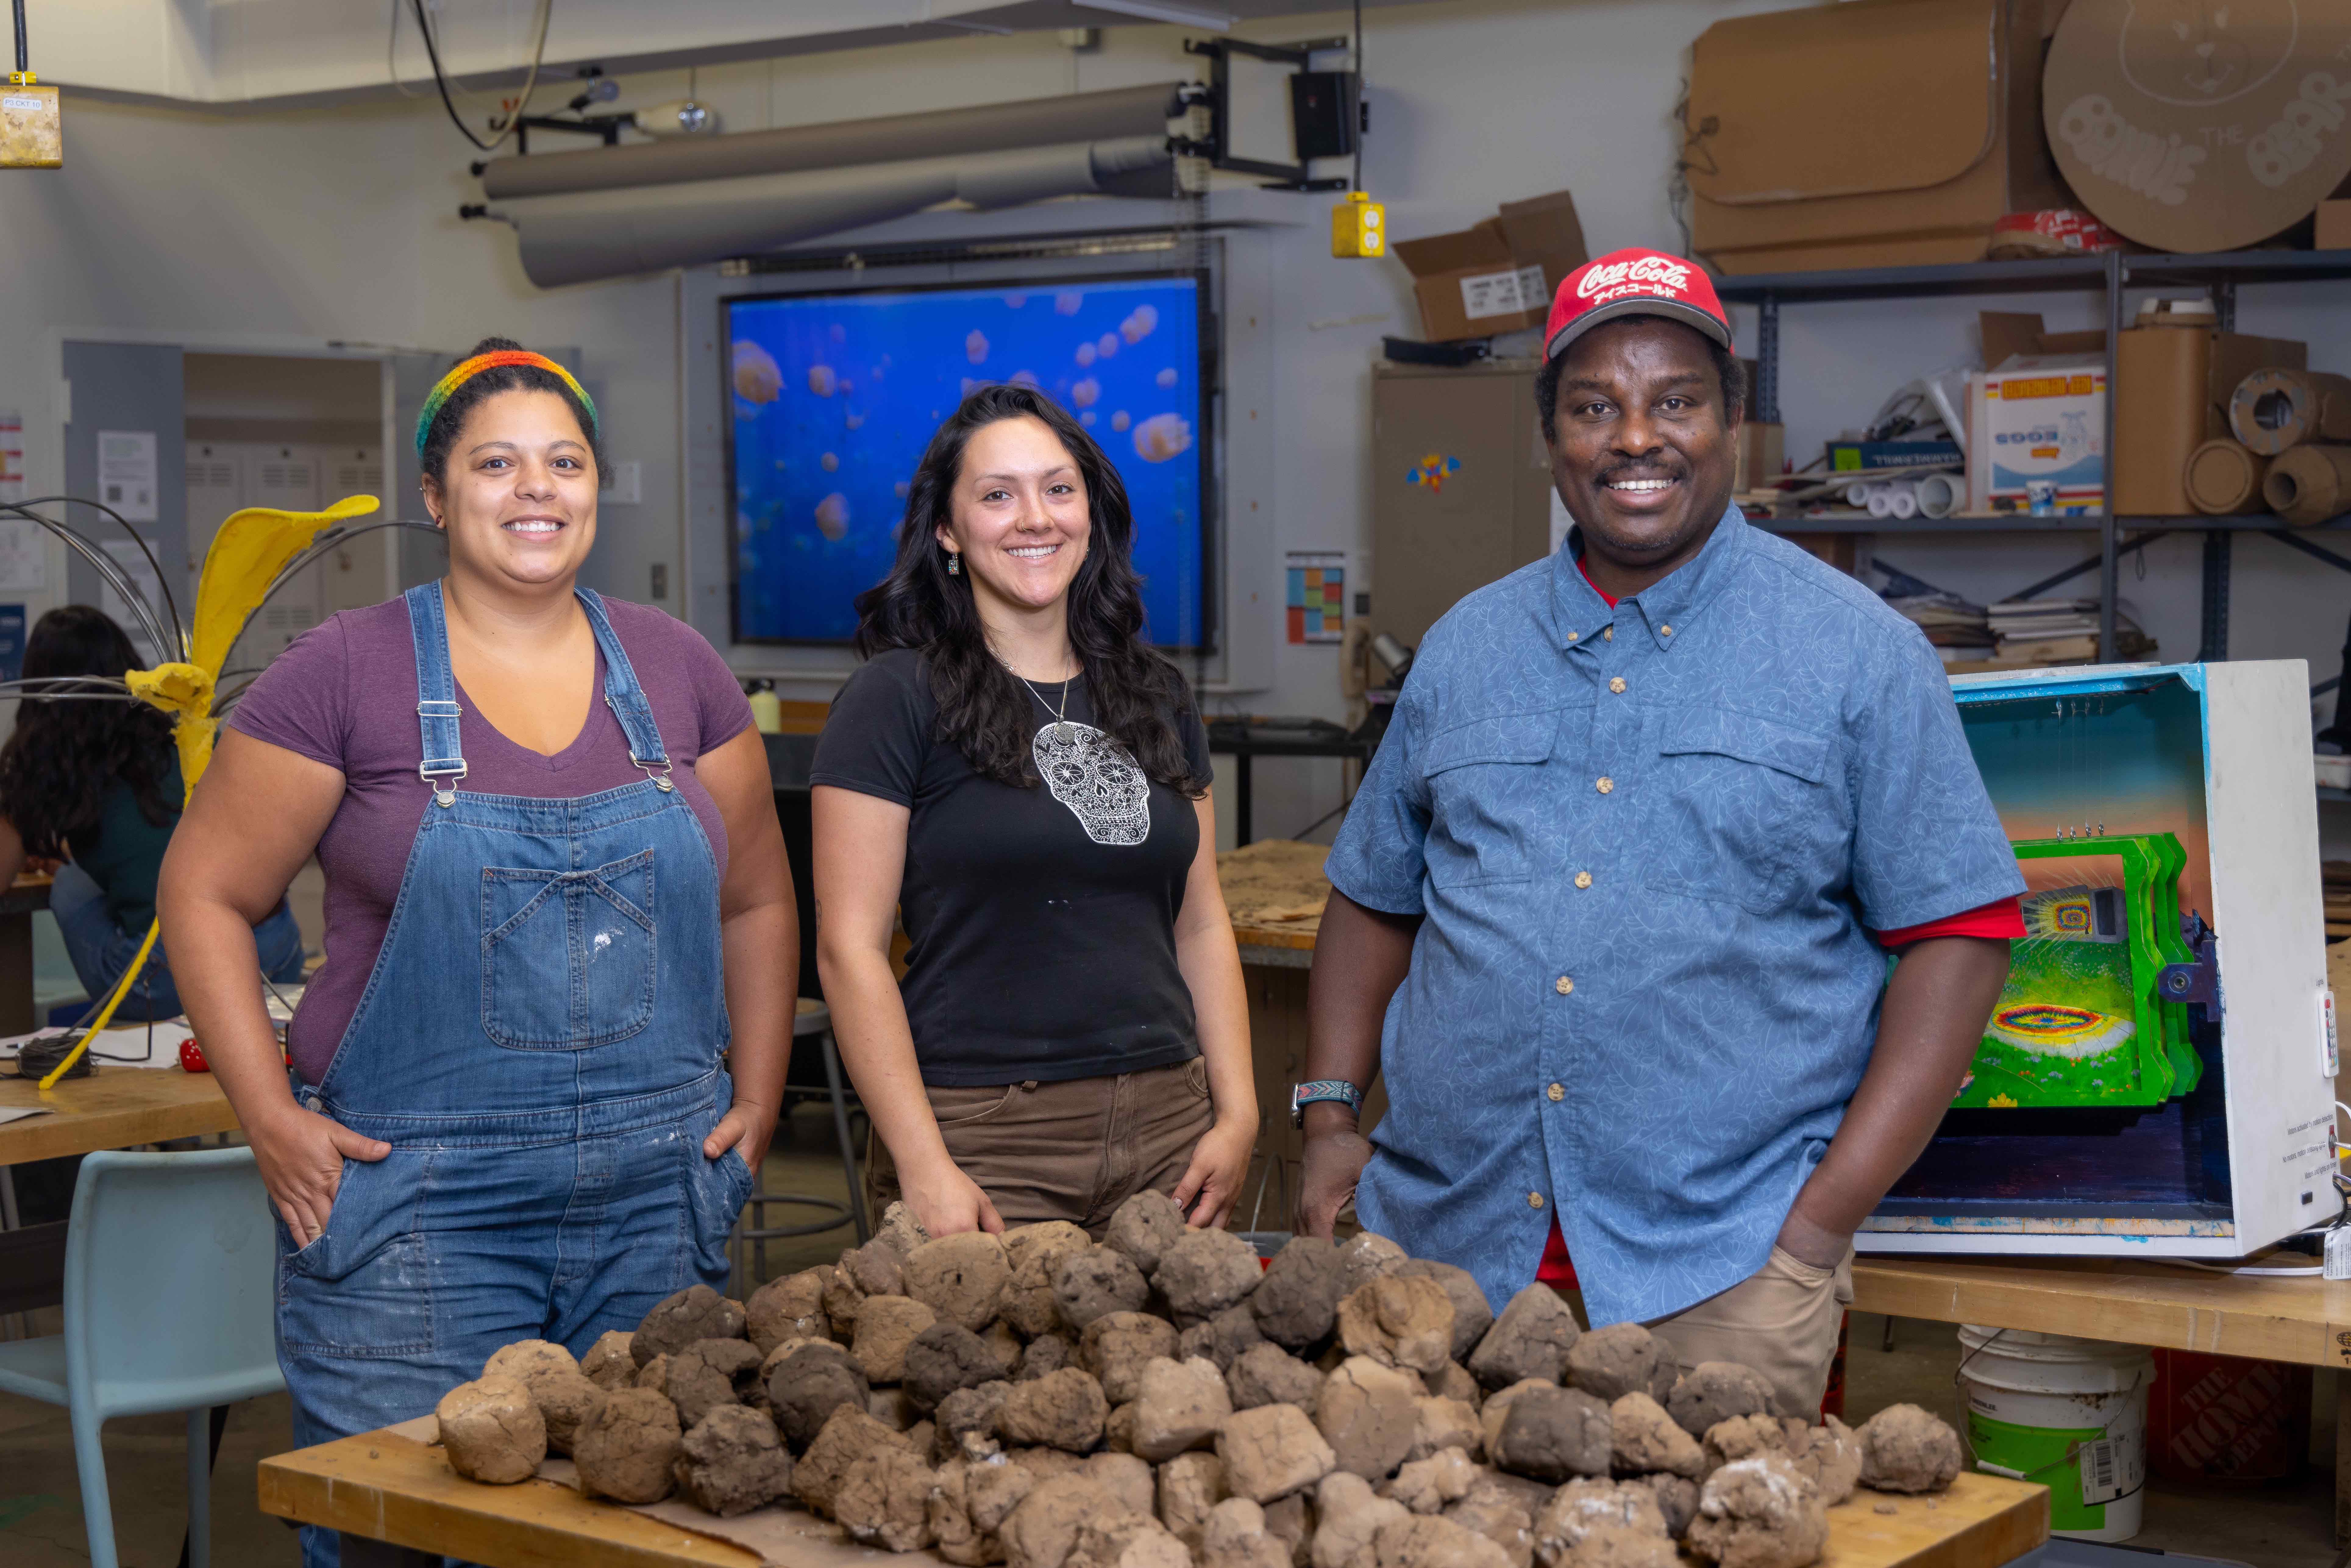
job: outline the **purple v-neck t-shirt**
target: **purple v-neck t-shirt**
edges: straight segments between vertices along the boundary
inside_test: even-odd
[[[381,946],[429,792],[417,773],[423,757],[414,660],[406,602],[395,599],[371,608],[342,612],[302,636],[277,658],[231,713],[227,727],[340,770],[346,794],[316,849],[324,874],[325,962],[312,977],[289,1031],[289,1060],[305,1082],[320,1082],[353,1015]],[[701,823],[724,878],[728,842],[718,809],[692,770],[695,763],[751,725],[748,703],[722,658],[697,632],[657,609],[607,598],[608,617],[647,696],[673,768],[673,781]],[[625,735],[607,705],[594,700],[580,736],[551,758],[511,742],[484,719],[461,685],[456,690],[467,792],[543,799],[577,798],[639,781],[647,776],[631,762]],[[595,690],[601,694],[607,667],[599,650]],[[453,967],[470,955],[450,954]]]

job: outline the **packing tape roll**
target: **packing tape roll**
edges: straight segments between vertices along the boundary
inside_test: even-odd
[[[2268,367],[2245,376],[2231,395],[2227,414],[2233,435],[2255,455],[2273,456],[2300,444],[2351,442],[2351,379],[2329,373]]]
[[[1917,491],[1915,486],[1897,483],[1889,489],[1889,516],[1898,519],[1907,519],[1918,516],[1919,507]]]
[[[1866,502],[1866,510],[1871,517],[1882,518],[1893,516],[1894,502],[1891,487],[1883,486],[1872,486]]]
[[[2183,486],[2192,505],[2202,514],[2218,516],[2241,515],[2263,507],[2262,483],[2272,459],[2252,452],[2240,442],[2223,436],[2203,443],[2192,451],[2183,465]]]
[[[1923,476],[1917,483],[1916,493],[1919,514],[1931,518],[1947,517],[1958,511],[1964,502],[1964,492],[1959,480],[1951,475],[1933,474]]]
[[[2272,463],[2262,483],[2263,495],[2271,508],[2293,527],[2309,527],[2351,511],[2351,446],[2304,444],[2289,449]]]

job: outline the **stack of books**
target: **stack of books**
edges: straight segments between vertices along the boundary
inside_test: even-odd
[[[1889,606],[1919,627],[1946,664],[1992,658],[1996,643],[1985,607],[1945,591],[1888,599]]]
[[[1997,643],[1996,656],[2001,662],[2036,665],[2086,664],[2098,662],[2099,601],[2091,598],[2001,601],[1990,606],[1986,622]],[[2113,661],[2130,661],[2155,657],[2157,644],[2118,608]]]

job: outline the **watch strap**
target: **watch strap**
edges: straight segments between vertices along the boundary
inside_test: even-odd
[[[1303,1109],[1309,1103],[1330,1102],[1343,1103],[1352,1111],[1360,1112],[1364,1098],[1363,1092],[1350,1082],[1335,1080],[1319,1080],[1301,1082],[1293,1086],[1291,1097],[1291,1115],[1294,1125],[1302,1125]]]

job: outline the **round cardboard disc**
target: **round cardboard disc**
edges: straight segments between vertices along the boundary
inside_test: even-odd
[[[2052,41],[2043,73],[2043,120],[2058,167],[2085,206],[2127,238],[2161,250],[2189,253],[2231,249],[2266,239],[2307,216],[2351,172],[2351,8],[2335,0],[2074,0]]]

